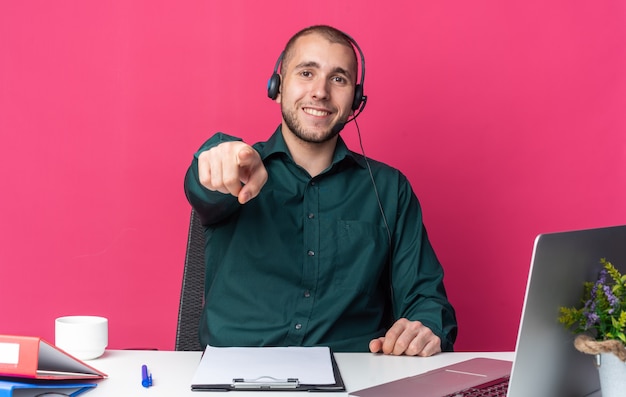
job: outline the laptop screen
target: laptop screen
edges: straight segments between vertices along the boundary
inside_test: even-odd
[[[595,280],[602,265],[598,262],[604,257],[623,273],[626,269],[626,226],[611,227],[540,235],[536,238],[518,336],[515,355],[509,388],[508,397],[549,396],[585,396],[599,390],[599,379],[594,357],[577,351],[574,347],[574,334],[567,330],[558,321],[560,306],[579,306],[584,282]]]

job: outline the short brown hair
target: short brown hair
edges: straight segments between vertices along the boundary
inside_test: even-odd
[[[333,27],[326,25],[314,25],[301,30],[291,37],[287,43],[283,51],[281,63],[281,74],[283,69],[282,65],[286,64],[292,56],[294,44],[301,37],[311,34],[318,34],[330,42],[343,45],[351,49],[354,56],[355,65],[358,65],[357,56],[352,39],[345,33]],[[355,80],[357,77],[355,73]],[[357,73],[358,71],[358,66],[357,67]]]

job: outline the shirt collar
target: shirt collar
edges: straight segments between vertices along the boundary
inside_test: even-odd
[[[293,160],[282,134],[281,126],[279,125],[276,130],[259,151],[262,158],[264,160],[276,154],[282,153],[284,154]],[[365,168],[366,164],[363,156],[351,151],[347,146],[341,136],[338,136],[337,143],[333,157],[332,166],[333,166],[344,161],[350,161],[358,165],[363,168]]]

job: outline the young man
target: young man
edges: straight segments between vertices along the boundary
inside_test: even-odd
[[[359,106],[362,84],[357,86],[358,64],[354,40],[329,26],[313,26],[297,33],[288,43],[283,53],[279,77],[271,95],[281,107],[283,121],[269,140],[250,146],[239,139],[221,133],[213,136],[197,152],[185,178],[185,193],[206,227],[206,302],[199,330],[201,343],[216,346],[248,346],[329,345],[336,351],[363,351],[426,356],[452,349],[457,330],[454,310],[447,299],[443,283],[443,271],[428,240],[419,203],[407,179],[399,171],[350,151],[338,134],[344,124]]]

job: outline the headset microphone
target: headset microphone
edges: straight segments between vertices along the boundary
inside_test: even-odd
[[[367,102],[367,96],[363,95],[361,95],[360,106],[352,117],[347,119],[345,122],[339,122],[332,127],[331,131],[333,135],[335,135],[342,131],[346,124],[356,119],[361,113],[365,106]],[[360,135],[360,131],[358,131],[359,135]],[[357,125],[357,130],[358,130],[358,126]]]
[[[332,136],[334,136],[341,132],[345,126],[346,122],[339,122],[335,124],[331,130]]]

